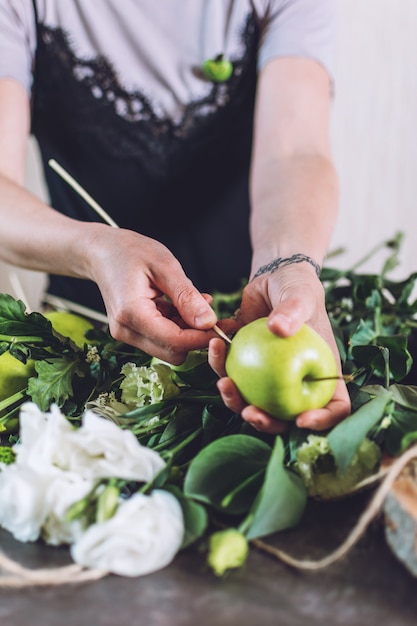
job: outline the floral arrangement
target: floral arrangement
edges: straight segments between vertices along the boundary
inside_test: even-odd
[[[181,549],[204,546],[208,564],[217,576],[244,563],[251,545],[261,546],[263,538],[299,523],[309,497],[324,499],[343,496],[380,475],[382,455],[401,456],[417,439],[417,387],[408,383],[413,374],[412,342],[416,322],[417,302],[412,299],[417,273],[402,281],[392,281],[386,276],[395,264],[401,237],[383,244],[391,252],[380,275],[359,274],[356,268],[348,271],[322,270],[328,309],[336,335],[352,401],[352,415],[328,432],[319,434],[292,427],[286,434],[277,436],[259,434],[223,405],[205,350],[192,352],[182,366],[173,367],[112,339],[105,328],[88,330],[82,346],[57,331],[43,313],[27,312],[22,302],[0,293],[0,380],[2,357],[6,354],[31,367],[22,387],[0,400],[0,500],[0,525],[20,541],[42,541],[51,545],[68,544],[72,560],[81,568],[127,576],[141,576],[167,566]],[[214,305],[220,318],[227,316],[239,305],[240,294],[215,294]]]

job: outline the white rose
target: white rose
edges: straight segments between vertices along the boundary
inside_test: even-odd
[[[7,530],[18,540],[24,542],[37,540],[46,515],[46,492],[49,479],[30,468],[13,464],[4,468],[0,474],[0,525]]]
[[[69,461],[69,468],[86,478],[93,479],[108,478],[112,477],[143,482],[149,482],[165,467],[165,463],[158,453],[140,444],[132,432],[128,430],[123,430],[115,424],[97,415],[91,411],[86,411],[83,417],[82,426],[68,434],[66,439],[70,456]]]
[[[94,486],[94,482],[87,480],[72,472],[61,472],[48,483],[45,500],[46,515],[42,527],[41,534],[46,543],[51,545],[70,544],[83,532],[83,524],[82,519],[77,519],[69,521],[66,520],[66,514],[69,508],[74,504],[83,499],[90,493]]]
[[[137,493],[127,500],[121,502],[115,515],[107,521],[91,525],[70,548],[73,560],[86,567],[108,571],[118,575],[134,577],[151,573],[168,565],[181,547],[184,534],[184,526],[181,506],[173,495],[165,491],[155,489],[150,496]]]
[[[50,412],[44,413],[33,403],[25,403],[22,407],[19,415],[20,427],[20,442],[12,448],[17,456],[16,462],[38,470],[42,467],[46,468],[51,465],[65,468],[68,463],[67,458],[68,448],[65,444],[67,435],[73,431],[73,427],[56,405],[52,406]]]

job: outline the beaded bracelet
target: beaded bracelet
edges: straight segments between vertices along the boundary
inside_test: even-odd
[[[320,277],[321,269],[319,265],[315,260],[308,256],[300,253],[298,253],[286,258],[282,258],[280,257],[267,264],[260,267],[255,274],[252,279],[252,280],[268,272],[272,273],[276,271],[279,267],[293,264],[297,263],[306,262],[313,266],[318,277]]]

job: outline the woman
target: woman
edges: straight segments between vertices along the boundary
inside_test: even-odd
[[[175,364],[183,361],[189,350],[210,344],[210,363],[221,376],[224,372],[225,346],[212,335],[216,320],[208,294],[213,290],[233,290],[248,276],[237,325],[264,315],[269,315],[269,328],[278,335],[291,335],[306,321],[320,332],[337,352],[326,311],[319,275],[337,215],[337,182],[330,151],[328,132],[332,79],[333,0],[171,0],[163,4],[145,0],[102,0],[99,6],[92,0],[4,0],[0,7],[0,254],[6,262],[49,273],[49,292],[106,312],[112,336]],[[23,189],[25,147],[30,131],[38,138],[52,205],[46,205]],[[328,408],[299,416],[298,425],[320,430],[332,426],[349,412],[348,394],[342,380]],[[277,433],[283,425],[253,407],[246,407],[230,380],[224,377],[218,382],[225,403],[258,428]],[[47,165],[49,158],[55,158],[102,205],[121,228],[108,227]],[[207,60],[214,61],[214,69],[207,71]]]

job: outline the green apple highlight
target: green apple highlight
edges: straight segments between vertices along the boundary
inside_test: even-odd
[[[275,418],[283,420],[293,420],[301,413],[308,410],[325,407],[333,395],[339,375],[337,363],[332,350],[321,336],[305,324],[296,334],[285,338],[274,335],[267,326],[267,318],[260,318],[239,329],[231,343],[225,364],[227,375],[232,379],[245,401],[263,410]]]

